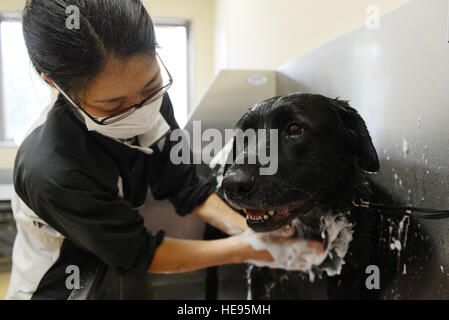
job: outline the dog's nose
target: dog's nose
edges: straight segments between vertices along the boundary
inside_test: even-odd
[[[255,183],[255,176],[248,173],[238,172],[234,172],[226,175],[223,180],[222,185],[226,193],[230,196],[243,196],[248,194],[254,189]]]

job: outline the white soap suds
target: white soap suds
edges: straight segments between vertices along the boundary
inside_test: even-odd
[[[398,182],[399,186],[402,187],[402,178],[401,180],[397,173],[396,174],[395,172],[394,177],[395,182]]]
[[[214,169],[218,167],[218,171],[216,172],[217,186],[215,187],[219,188],[221,187],[224,176],[224,171],[226,162],[230,152],[232,150],[233,144],[233,139],[231,139],[223,148],[223,149],[219,151],[209,164],[210,169]]]
[[[400,237],[403,230],[404,224],[404,219],[408,217],[407,216],[403,216],[403,217],[399,223],[398,230],[398,236]]]
[[[393,242],[391,243],[390,244],[390,248],[392,251],[396,250],[401,251],[402,248],[401,243],[400,241],[393,238]]]
[[[221,174],[217,176],[217,188],[221,187],[223,179],[224,178],[223,175],[222,176]]]
[[[403,246],[401,247],[405,248],[407,244],[407,240],[409,227],[410,223],[410,217],[408,216],[404,216],[401,221],[400,223],[400,227],[401,227],[400,233],[402,233],[402,229],[405,223],[405,230],[403,233]]]
[[[251,282],[252,279],[251,274],[252,270],[254,267],[254,265],[249,265],[249,267],[247,269],[247,289],[248,287],[247,296],[247,300],[252,300]]]
[[[264,266],[276,269],[283,269],[291,271],[300,271],[308,273],[311,281],[313,282],[315,277],[315,272],[325,272],[330,276],[339,275],[344,263],[344,258],[348,250],[353,235],[352,224],[348,222],[345,214],[333,215],[328,213],[321,216],[321,234],[324,238],[326,234],[328,245],[324,252],[320,253],[308,246],[308,240],[304,239],[290,239],[288,244],[283,241],[281,245],[276,242],[281,236],[280,231],[264,233],[256,233],[251,230],[246,231],[241,237],[257,251],[266,250],[274,257],[274,262],[256,261],[246,261],[260,267]],[[299,219],[295,219],[292,223],[293,227],[297,227],[301,223]],[[333,262],[320,266],[328,258]]]

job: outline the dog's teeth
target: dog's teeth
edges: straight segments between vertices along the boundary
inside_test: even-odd
[[[249,216],[247,214],[246,218],[247,220],[254,221],[261,221],[268,220],[270,217],[271,216],[275,214],[269,214],[267,215],[255,217]]]
[[[274,211],[270,211],[267,213],[271,216],[275,215],[274,214]]]

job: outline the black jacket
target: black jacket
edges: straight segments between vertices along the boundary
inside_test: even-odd
[[[169,158],[171,148],[176,144],[166,136],[162,150],[153,145],[154,154],[150,155],[95,132],[89,132],[61,96],[48,113],[46,120],[30,133],[21,145],[16,160],[14,174],[14,185],[18,197],[15,212],[18,230],[14,251],[12,279],[8,295],[14,297],[14,291],[32,291],[33,284],[29,284],[26,290],[20,288],[20,276],[23,272],[21,264],[33,263],[22,259],[21,250],[32,251],[38,261],[43,255],[27,242],[36,241],[47,250],[54,251],[52,262],[43,267],[36,264],[35,268],[42,268],[35,277],[38,285],[34,292],[26,293],[34,298],[66,299],[71,292],[65,286],[67,265],[76,265],[83,271],[90,256],[94,255],[111,267],[120,275],[127,275],[140,280],[148,270],[155,250],[164,238],[164,231],[153,232],[144,227],[143,219],[136,210],[144,204],[149,188],[156,200],[169,199],[179,215],[184,216],[207,199],[215,187],[215,179],[207,180],[198,176],[194,165],[173,165]],[[179,128],[174,117],[173,108],[168,95],[165,95],[160,112],[172,130]],[[59,241],[57,246],[52,239],[54,233]],[[44,247],[47,242],[51,243],[48,248]]]

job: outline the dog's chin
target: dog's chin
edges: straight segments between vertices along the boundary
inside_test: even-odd
[[[292,220],[310,211],[314,206],[314,193],[307,193],[298,200],[283,206],[277,209],[250,209],[248,208],[244,209],[248,226],[255,232],[268,232],[275,231],[289,225]]]

